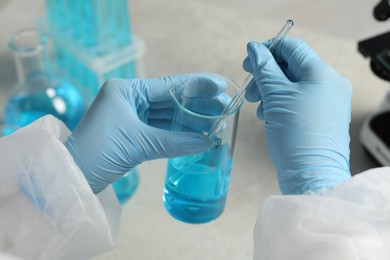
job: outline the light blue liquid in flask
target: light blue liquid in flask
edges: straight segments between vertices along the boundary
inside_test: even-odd
[[[24,29],[14,34],[9,43],[9,46],[14,55],[15,63],[18,75],[18,84],[13,90],[4,110],[4,123],[21,127],[26,125],[45,115],[50,114],[61,120],[72,130],[77,126],[86,109],[83,98],[79,91],[76,87],[53,72],[48,55],[47,48],[47,36],[34,29]]]
[[[139,177],[138,172],[136,168],[133,168],[133,169],[120,178],[112,184],[117,197],[120,204],[123,204],[130,199],[136,190],[138,186],[139,181]]]
[[[184,222],[195,224],[206,223],[214,220],[220,216],[224,211],[230,179],[230,173],[232,165],[232,156],[226,144],[212,147],[206,152],[192,156],[188,156],[170,159],[168,160],[167,173],[164,191],[163,200],[165,208],[173,217]]]

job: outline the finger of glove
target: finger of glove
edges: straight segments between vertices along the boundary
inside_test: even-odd
[[[250,95],[250,93],[258,93],[253,88],[257,87],[260,95],[256,94],[253,98],[255,99],[263,96],[267,94],[271,91],[276,87],[281,87],[280,81],[284,82],[289,81],[278,64],[269,50],[266,46],[260,43],[256,42],[250,42],[247,46],[247,51],[251,66],[253,70],[253,75],[256,82],[256,86],[251,86],[248,96],[249,100],[253,100]]]
[[[220,95],[212,98],[200,98],[196,97],[192,98],[186,98],[186,99],[182,101],[182,106],[186,109],[192,112],[202,115],[211,116],[215,116],[220,115],[223,111],[229,104],[231,100],[231,97],[224,93]]]
[[[171,120],[173,116],[174,110],[172,109],[150,109],[148,119],[148,121],[153,120],[160,119]]]
[[[171,130],[172,128],[172,120],[162,119],[150,119],[148,122],[148,124],[149,126],[161,129],[167,130]]]
[[[247,72],[252,73],[253,71],[252,67],[251,62],[248,56],[244,59],[243,64],[243,69]],[[272,41],[272,40],[268,40],[268,41],[262,43],[267,47],[268,49],[270,45]]]
[[[216,97],[207,99],[197,98],[192,98],[187,100],[184,104],[185,109],[177,108],[174,118],[173,127],[172,129],[176,131],[181,130],[179,131],[204,132],[209,132],[211,128],[219,118],[215,116],[221,115],[232,99],[226,94],[222,94]]]
[[[184,114],[180,117],[178,117],[174,119],[172,123],[173,125],[171,129],[175,131],[184,131],[188,132],[205,133],[209,132],[211,128],[215,123],[218,119],[213,119],[213,120],[205,118],[198,117],[194,118],[193,116],[185,114]]]
[[[166,77],[150,79],[146,79],[140,80],[142,86],[144,86],[139,89],[144,89],[147,100],[151,103],[156,103],[169,101],[172,99],[168,89],[174,86],[176,86],[182,89],[185,96],[192,97],[210,97],[215,96],[223,92],[226,88],[226,82],[222,79],[211,76],[191,76],[188,74],[186,75],[170,76]],[[166,105],[168,103],[162,103]]]
[[[263,102],[260,102],[259,106],[258,107],[256,112],[257,116],[260,120],[264,121],[264,111]]]
[[[202,115],[220,115],[224,109],[228,106],[231,99],[227,94],[224,93],[220,95],[212,98],[189,98],[184,100],[181,105],[182,106],[192,112],[198,113]],[[158,108],[152,107],[154,108],[150,108],[149,117],[153,119],[160,118],[172,118],[172,116],[174,109],[181,109],[177,107],[162,108]]]
[[[280,46],[278,51],[274,53],[276,60],[280,59],[284,61],[284,62],[288,64],[288,70],[291,80],[295,82],[303,79],[305,75],[305,70],[313,65],[314,60],[318,59],[317,53],[312,50],[306,43],[299,39],[294,37],[286,37]]]
[[[206,98],[213,97],[217,96],[225,91],[227,86],[227,82],[222,78],[217,77],[210,75],[202,75],[198,76],[189,78],[185,83],[183,87],[183,96],[188,98],[195,97],[202,97]]]
[[[211,116],[220,115],[224,110],[231,100],[231,98],[226,94],[224,93],[212,98],[189,98],[182,104],[189,112],[185,112],[182,107],[176,107],[176,123],[181,125],[188,131],[203,132],[209,130],[215,120],[208,118],[204,118],[200,116],[195,116],[191,113],[195,113],[200,115]],[[149,109],[147,114],[148,114],[147,120],[143,120],[143,122],[147,122],[147,124],[155,127],[166,129],[171,129],[172,121],[175,111],[175,109]]]
[[[278,62],[278,60],[276,60],[279,66],[282,70],[285,75],[290,79],[290,74],[288,70],[288,64],[281,60],[281,58],[280,57]],[[249,57],[246,57],[244,60],[242,65],[245,71],[252,73],[252,69]],[[267,47],[268,49],[272,42],[272,39],[262,43]],[[258,100],[251,101],[250,98],[250,96],[247,97],[247,98],[249,102],[257,102]],[[273,53],[272,54],[274,57],[277,56]]]
[[[176,132],[160,129],[149,127],[148,134],[147,133],[148,140],[143,145],[146,155],[145,160],[157,159],[162,158],[169,158],[190,155],[206,151],[212,144],[211,140],[207,137],[203,135],[198,133],[188,132]]]
[[[172,109],[162,109],[160,110],[148,110],[148,114],[147,112],[148,117],[144,120],[141,119],[141,121],[150,126],[156,127],[157,128],[166,129],[170,130],[171,128],[173,115],[174,113]]]
[[[260,93],[255,80],[250,81],[250,85],[246,91],[245,94],[245,99],[249,102],[257,102],[261,100],[261,93]],[[253,72],[252,66],[249,58],[248,56],[244,59],[243,64],[243,68],[246,72],[251,73]]]
[[[254,80],[250,82],[250,86],[248,88],[245,93],[245,99],[250,102],[257,102],[262,100],[262,97],[259,89],[256,84],[256,81]]]
[[[156,102],[150,103],[149,108],[154,109],[162,109],[173,108],[175,105],[171,97],[170,97],[171,99],[166,101],[158,102]]]
[[[252,73],[253,70],[251,64],[249,57],[247,56],[244,60],[242,66],[245,71],[249,73]]]

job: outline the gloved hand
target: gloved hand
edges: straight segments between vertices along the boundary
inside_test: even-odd
[[[174,104],[168,90],[173,85],[180,82],[186,75],[180,76],[142,80],[138,79],[127,80],[113,79],[106,82],[98,94],[96,98],[84,117],[65,144],[77,164],[83,172],[94,193],[99,192],[134,167],[147,160],[175,157],[199,153],[207,150],[212,144],[209,138],[194,132],[170,132]],[[207,100],[218,102],[218,97],[223,91],[226,86],[209,77],[200,77],[190,93],[192,97],[197,97],[206,100],[197,111],[206,110],[210,107],[204,104],[211,104]]]
[[[327,64],[319,58],[315,52],[299,39],[287,37],[279,50],[272,55],[268,49],[270,42],[263,44],[255,42],[250,42],[247,47],[248,56],[244,61],[243,66],[246,71],[253,74],[255,83],[247,91],[245,97],[248,101],[253,102],[261,101],[257,111],[258,118],[265,121],[266,139],[270,156],[277,171],[280,188],[283,194],[300,194],[312,191],[316,192],[324,188],[330,189],[350,178],[349,165],[349,125],[350,121],[352,88],[350,82],[341,76]],[[280,61],[279,65],[276,61]]]

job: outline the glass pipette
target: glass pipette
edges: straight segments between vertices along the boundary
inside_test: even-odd
[[[240,105],[240,101],[246,91],[252,84],[254,80],[252,73],[250,73],[244,81],[243,86],[240,91],[236,94],[228,105],[223,111],[220,115],[225,115],[230,113],[236,109]],[[295,23],[291,20],[287,20],[283,27],[273,39],[269,47],[270,52],[274,54],[277,48],[284,40],[286,36]],[[221,119],[216,121],[209,132],[208,136],[212,136],[216,134],[220,130],[224,123],[226,119]]]

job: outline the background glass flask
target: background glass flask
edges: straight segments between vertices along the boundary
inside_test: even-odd
[[[16,126],[0,124],[0,138],[3,137],[4,137],[11,134],[18,129]]]
[[[138,173],[137,168],[133,168],[132,170],[128,172],[122,177],[115,181],[112,185],[116,194],[118,200],[122,205],[132,197],[138,186],[139,181],[139,177]]]
[[[45,115],[50,114],[61,120],[72,130],[74,129],[83,115],[86,109],[83,98],[77,88],[54,72],[54,68],[51,66],[48,48],[48,36],[33,28],[26,28],[15,33],[11,38],[8,45],[13,54],[18,77],[18,83],[12,90],[11,95],[4,109],[4,123],[17,126],[22,127]]]
[[[242,97],[238,100],[239,104],[235,109],[227,114],[221,114],[225,108],[219,102],[215,102],[215,97],[208,100],[196,97],[191,97],[192,89],[201,83],[205,90],[209,90],[213,88],[212,84],[223,84],[226,88],[219,96],[228,101],[231,100],[225,96],[234,97],[239,89],[238,85],[226,77],[221,75],[204,73],[194,73],[182,82],[170,89],[171,96],[175,102],[172,131],[190,131],[202,133],[207,136],[215,123],[223,121],[221,129],[211,136],[214,145],[205,152],[193,155],[169,159],[167,169],[163,198],[164,206],[171,216],[183,222],[195,224],[210,222],[219,217],[223,212],[225,207],[231,171],[238,118],[238,112],[242,103]]]

